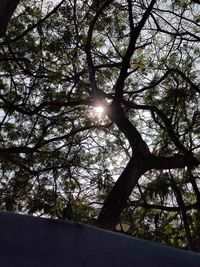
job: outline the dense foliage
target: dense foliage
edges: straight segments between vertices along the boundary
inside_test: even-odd
[[[9,24],[6,35],[0,39],[0,159],[1,170],[0,191],[0,208],[5,210],[64,219],[72,219],[101,226],[112,229],[117,225],[118,230],[123,231],[125,225],[129,234],[175,246],[200,251],[200,195],[199,186],[200,132],[199,79],[200,61],[200,5],[199,1],[153,0],[109,0],[99,1],[67,0],[49,2],[45,1],[21,0],[16,11]]]

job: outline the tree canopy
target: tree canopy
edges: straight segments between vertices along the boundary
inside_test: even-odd
[[[200,137],[199,75],[200,65],[200,1],[152,0],[97,0],[89,1],[77,0],[47,1],[21,0],[7,28],[6,34],[0,39],[0,161],[1,169],[0,192],[0,208],[5,210],[63,219],[73,219],[113,230],[124,231],[124,224],[129,225],[125,233],[163,243],[200,252],[200,193],[199,189]]]

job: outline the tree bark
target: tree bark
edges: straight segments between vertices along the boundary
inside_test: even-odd
[[[0,0],[0,37],[2,37],[5,33],[6,32],[6,28],[16,8],[20,1],[21,0]]]
[[[115,227],[118,221],[120,215],[127,203],[127,200],[131,193],[138,180],[145,171],[143,164],[141,164],[132,158],[131,158],[126,167],[115,184],[108,196],[101,211],[97,220],[96,225],[100,227],[113,230]]]

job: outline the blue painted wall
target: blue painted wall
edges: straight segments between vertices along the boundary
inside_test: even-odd
[[[54,220],[37,218],[30,216],[0,212],[0,267],[92,267],[177,267],[200,267],[200,254],[187,252],[180,250],[133,238],[88,226],[76,223]]]

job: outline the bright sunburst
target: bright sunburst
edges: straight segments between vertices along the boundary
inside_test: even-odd
[[[101,106],[97,106],[95,107],[94,108],[94,112],[99,115],[102,115],[103,111],[104,113],[104,108]]]

